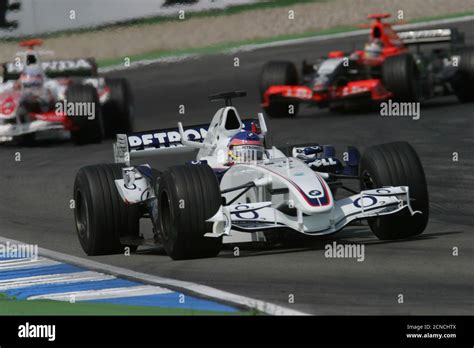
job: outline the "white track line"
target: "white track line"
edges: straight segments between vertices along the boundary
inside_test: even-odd
[[[259,44],[252,44],[235,47],[222,51],[223,54],[234,54],[240,52],[246,52],[261,49],[275,47],[286,46],[305,43],[311,43],[343,38],[356,37],[354,36],[366,35],[369,33],[369,29],[362,29],[353,31],[324,35],[317,35],[310,37],[275,41]],[[118,65],[98,69],[100,73],[107,73],[107,72],[124,70],[159,63],[170,63],[189,59],[198,58],[206,54],[182,54],[184,55],[167,56],[159,58],[142,60],[133,62],[127,68],[123,65]],[[474,16],[471,15],[461,17],[428,21],[410,24],[399,25],[395,25],[394,29],[398,31],[403,30],[412,30],[435,25],[446,25],[471,21],[474,21]]]
[[[115,279],[117,278],[114,276],[91,271],[85,271],[83,272],[79,272],[64,274],[60,274],[37,276],[4,280],[0,280],[0,291],[3,291],[11,289],[36,286],[46,284],[53,284],[62,283],[69,284],[78,282],[95,281],[99,281]]]
[[[159,287],[148,285],[142,285],[144,286],[139,286],[116,288],[93,290],[78,291],[74,292],[58,293],[42,295],[37,295],[29,297],[28,300],[48,299],[58,301],[70,301],[73,297],[75,301],[83,301],[103,299],[120,298],[151,295],[158,295],[172,293],[173,291]]]
[[[231,293],[207,286],[189,282],[151,275],[122,268],[97,262],[66,254],[42,248],[39,248],[39,253],[43,256],[71,264],[114,275],[118,277],[124,277],[135,280],[164,287],[168,286],[179,289],[219,301],[225,302],[243,307],[252,308],[270,315],[308,315],[307,313],[267,302]],[[7,242],[21,244],[22,242],[2,237],[0,237],[0,243]]]
[[[3,265],[7,266],[15,264],[21,264],[39,260],[43,259],[41,258],[34,259],[26,258],[20,258],[18,259],[1,260],[0,263],[0,267]]]
[[[55,265],[60,264],[59,262],[43,258],[39,258],[36,260],[23,260],[16,262],[18,261],[13,262],[13,261],[2,263],[0,265],[0,272],[3,271],[9,271],[17,269],[24,269],[40,267],[51,266]]]

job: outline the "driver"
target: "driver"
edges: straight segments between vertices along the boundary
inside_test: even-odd
[[[375,39],[371,42],[366,44],[365,47],[365,51],[366,57],[370,58],[374,58],[378,57],[382,54],[383,50],[383,44],[381,40],[379,39]]]
[[[26,90],[39,90],[43,87],[44,81],[44,75],[41,69],[37,66],[26,66],[19,78],[19,83],[22,88]]]
[[[52,109],[54,103],[54,99],[49,89],[45,87],[45,76],[41,68],[37,64],[25,67],[16,83],[16,88],[21,89],[22,94],[21,103],[27,110],[37,112],[45,112]]]
[[[228,159],[228,165],[232,165],[238,163],[251,163],[257,161],[262,160],[264,155],[264,148],[262,140],[258,135],[252,132],[246,131],[241,131],[232,137],[229,144]]]

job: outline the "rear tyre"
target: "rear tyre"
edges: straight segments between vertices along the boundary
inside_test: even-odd
[[[373,218],[368,219],[369,225],[374,234],[381,240],[389,240],[406,238],[421,234],[424,230],[427,224],[429,216],[429,202],[427,186],[423,168],[420,159],[412,146],[405,142],[396,142],[369,147],[363,155],[360,164],[360,175],[365,178],[361,185],[361,190],[372,189],[384,186],[408,186],[411,203],[413,210],[419,210],[423,214],[416,214],[412,216],[407,209],[405,209],[396,214]]]
[[[405,102],[417,102],[421,99],[420,76],[415,60],[411,54],[406,53],[403,54],[392,56],[385,59],[382,68],[382,79],[385,87],[394,94],[394,99]]]
[[[69,86],[66,92],[66,101],[68,104],[76,106],[74,112],[70,113],[67,115],[71,122],[73,127],[71,131],[71,137],[74,143],[81,145],[83,144],[98,143],[102,140],[104,132],[100,105],[96,89],[90,85],[73,84]],[[94,115],[90,115],[86,112],[90,105],[92,106],[94,111]],[[77,107],[81,105],[88,108]]]
[[[120,133],[129,133],[133,131],[133,107],[134,109],[133,96],[128,82],[126,79],[119,78],[115,79],[107,79],[106,84],[110,90],[110,98],[104,106],[104,119],[105,133],[107,137],[110,137]]]
[[[269,87],[276,85],[297,85],[299,81],[296,67],[292,62],[280,61],[272,61],[274,62],[269,62],[264,66],[261,74],[260,91],[262,100],[266,91],[267,91]],[[264,108],[265,112],[271,117],[293,117],[297,115],[299,108],[299,104],[296,102],[275,101],[270,103],[269,107]]]
[[[457,96],[460,102],[465,103],[470,102],[474,102],[474,91],[473,93],[474,85],[474,48],[470,47],[468,48],[464,48],[460,53],[460,63],[459,67],[457,80],[453,84],[456,96]]]
[[[158,205],[158,220],[156,225],[159,229],[160,238],[167,253],[174,260],[195,258],[214,257],[219,253],[222,243],[222,238],[204,237],[205,233],[212,231],[212,223],[206,221],[217,213],[222,201],[218,181],[212,169],[207,165],[184,165],[171,167],[164,172],[160,178],[157,189]]]
[[[81,168],[76,177],[74,186],[75,216],[76,228],[81,246],[88,256],[97,255],[112,254],[124,252],[124,248],[128,246],[132,252],[136,250],[136,246],[121,245],[120,237],[132,237],[137,238],[139,234],[139,225],[140,213],[138,205],[128,205],[124,203],[117,190],[114,180],[122,178],[122,164],[101,164]]]

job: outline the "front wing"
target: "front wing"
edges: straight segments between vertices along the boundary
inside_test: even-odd
[[[230,236],[232,230],[243,232],[254,232],[266,229],[283,228],[289,228],[307,235],[324,235],[334,233],[340,230],[352,221],[385,215],[394,214],[404,209],[408,210],[411,215],[422,212],[412,210],[409,197],[409,188],[405,186],[398,187],[386,187],[370,190],[362,191],[358,194],[336,201],[333,209],[327,212],[310,215],[303,214],[301,210],[294,208],[294,214],[288,215],[276,207],[272,207],[272,202],[264,202],[221,206],[218,212],[208,221],[213,222],[213,231],[205,235],[210,237]]]
[[[8,142],[12,141],[16,138],[25,135],[35,133],[45,132],[50,131],[58,131],[65,130],[64,124],[60,123],[56,123],[40,120],[36,120],[29,123],[21,124],[10,124],[0,125],[0,143]]]
[[[315,91],[307,86],[301,86],[279,85],[269,87],[263,96],[262,107],[268,107],[273,103],[283,102],[312,103],[318,105],[324,105],[328,102],[333,102],[358,99],[362,101],[379,101],[388,99],[392,97],[392,93],[383,86],[381,80],[377,79],[350,81],[346,85],[338,87],[332,87],[324,91]]]

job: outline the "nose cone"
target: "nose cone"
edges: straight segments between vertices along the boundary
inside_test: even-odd
[[[295,196],[300,204],[303,212],[310,213],[324,212],[332,209],[334,205],[334,200],[331,192],[327,184],[320,175],[308,168],[307,174],[305,180],[292,180],[292,186],[296,189],[292,192],[296,193]]]
[[[294,201],[295,205],[305,213],[312,214],[320,212],[325,212],[331,210],[334,206],[334,200],[331,192],[327,184],[321,176],[306,165],[306,164],[295,158],[289,158],[287,162],[277,162],[263,167],[274,174],[274,178],[283,185],[288,187],[290,194],[290,199]]]

